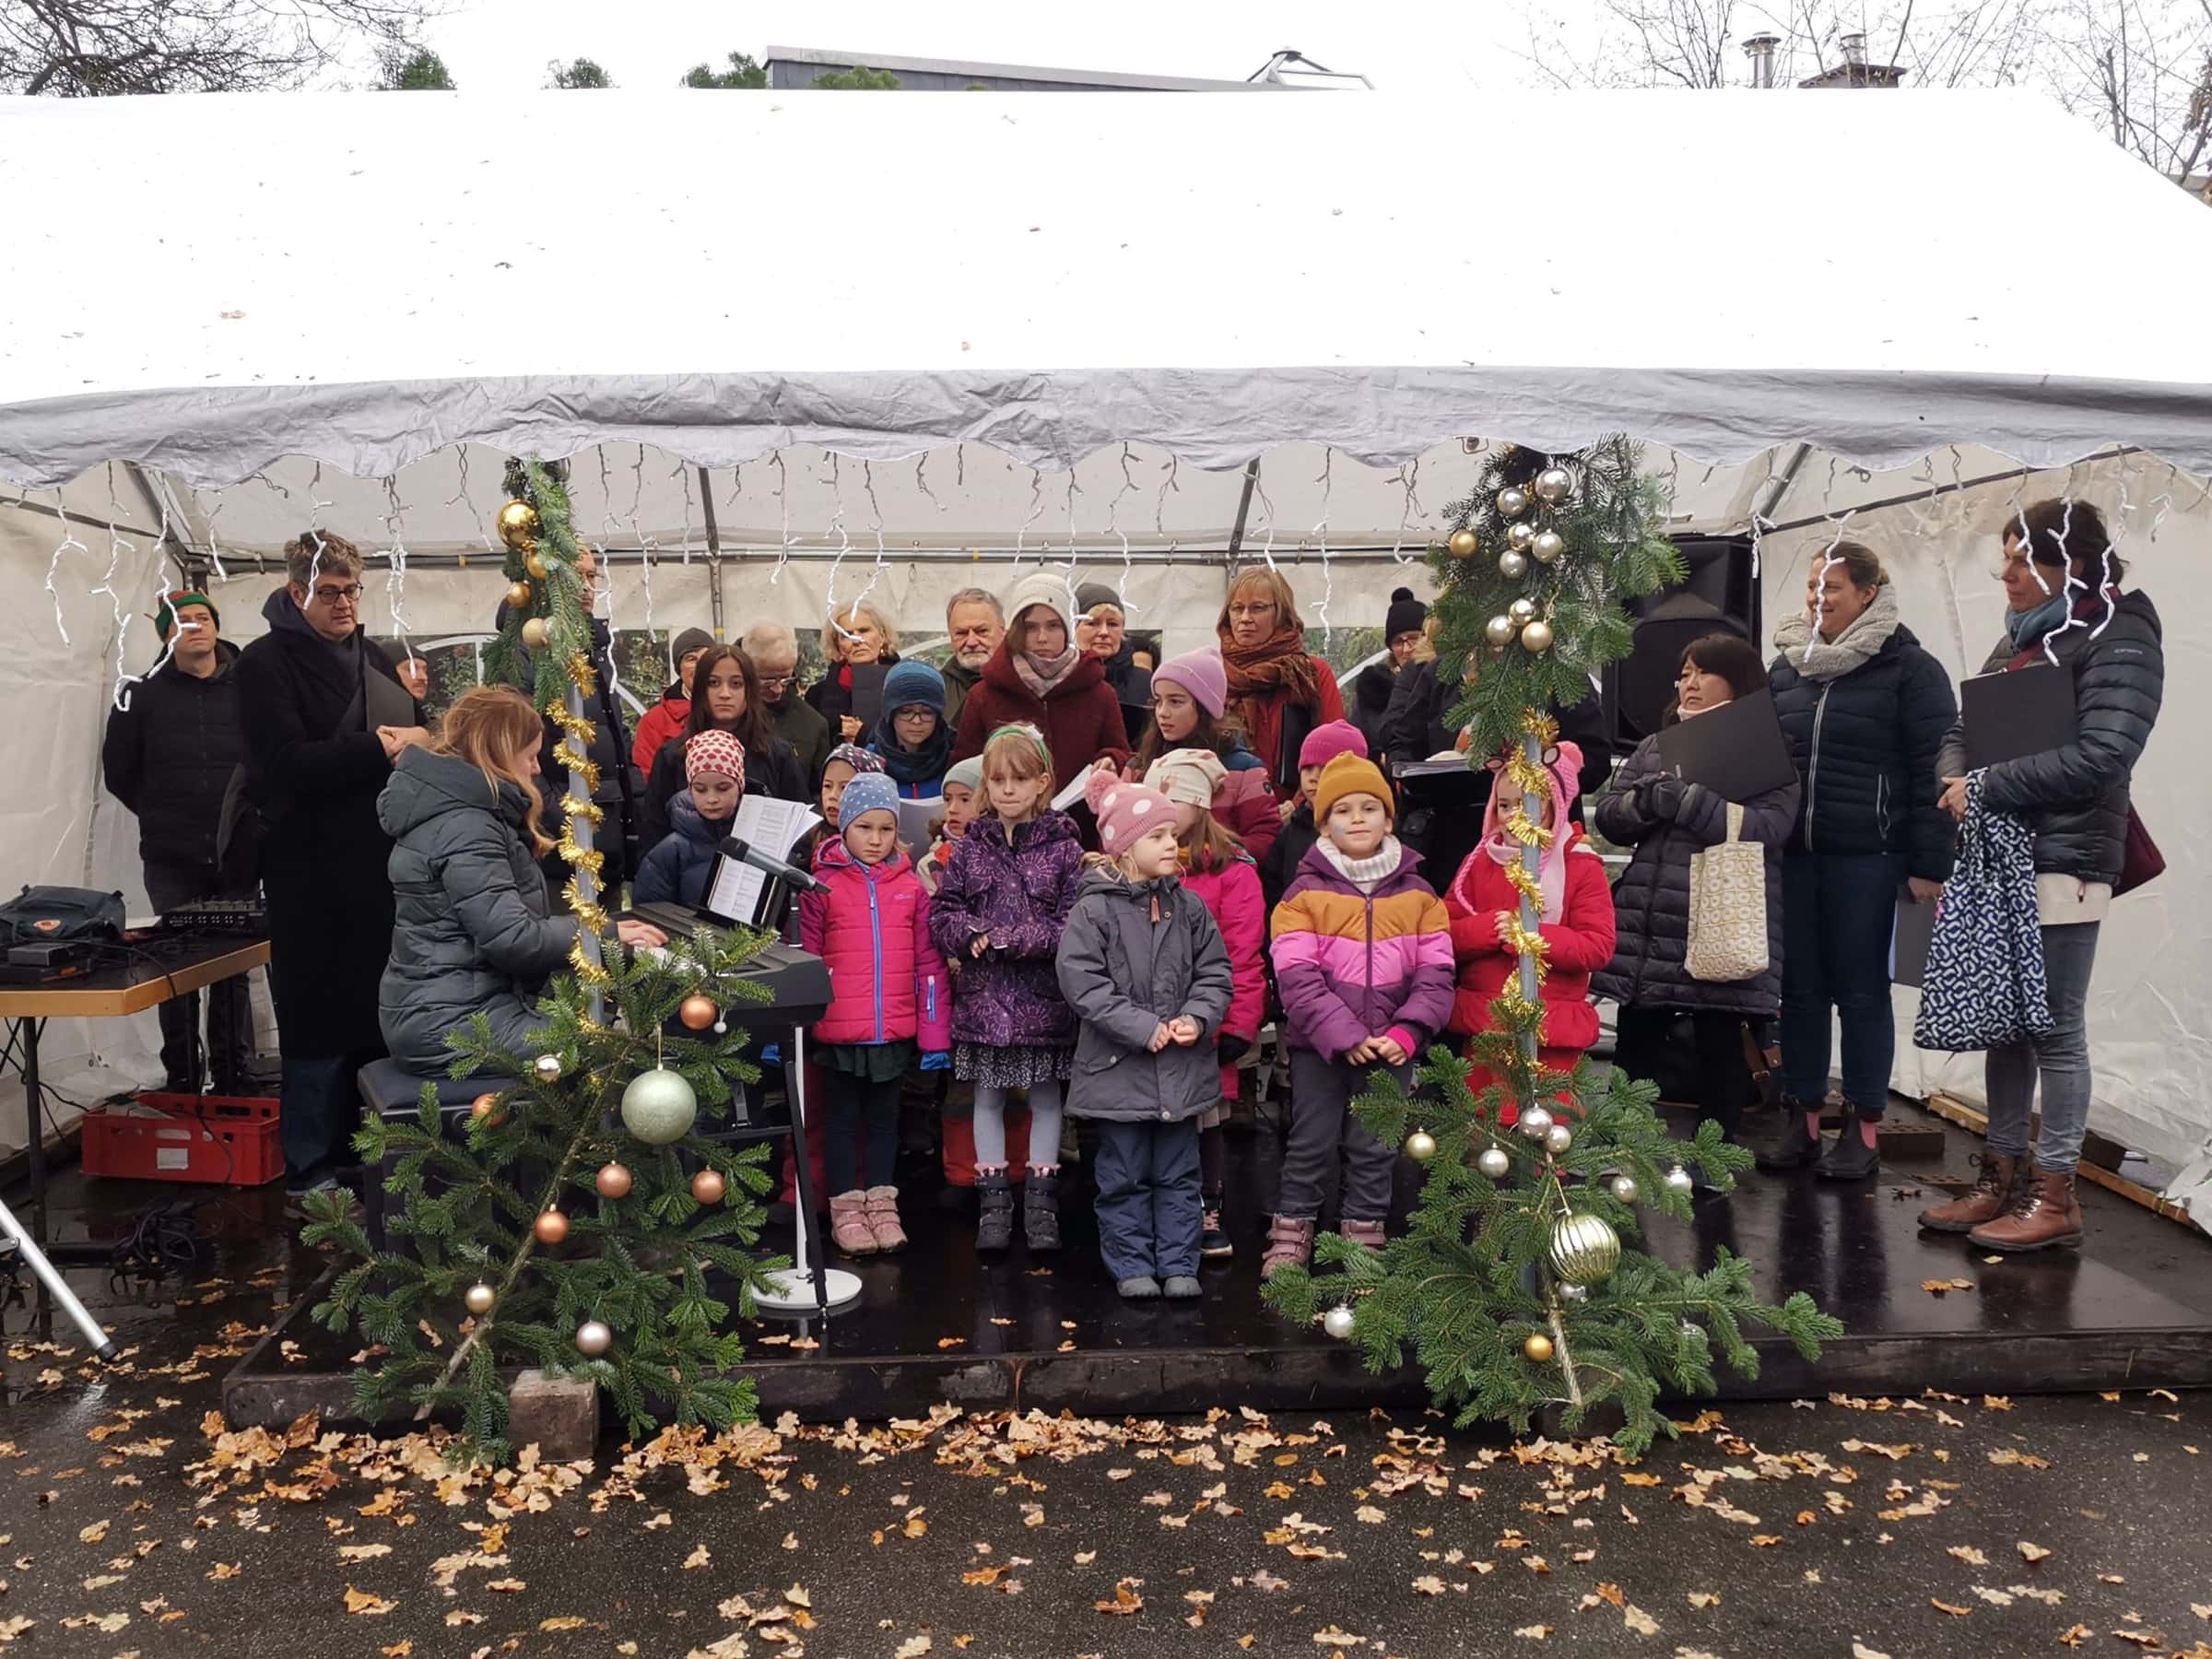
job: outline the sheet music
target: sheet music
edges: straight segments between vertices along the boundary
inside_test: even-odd
[[[1053,810],[1065,811],[1074,804],[1083,799],[1085,786],[1090,775],[1090,769],[1085,769],[1067,783],[1051,801],[1050,805]]]
[[[912,858],[919,859],[926,851],[930,841],[930,825],[944,813],[944,799],[940,796],[923,800],[900,799],[898,806],[899,827],[898,839]]]
[[[747,796],[741,800],[732,823],[731,836],[782,858],[787,856],[793,847],[824,820],[806,804],[759,796]],[[716,874],[706,898],[705,908],[714,915],[757,925],[761,900],[770,878],[763,872],[726,856],[718,861]]]

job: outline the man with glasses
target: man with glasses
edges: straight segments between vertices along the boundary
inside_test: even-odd
[[[799,650],[794,629],[779,623],[758,623],[745,632],[739,648],[753,665],[760,697],[772,716],[779,735],[791,745],[807,782],[810,799],[820,792],[822,771],[835,745],[828,720],[794,689]]]
[[[430,741],[418,706],[386,655],[360,629],[362,557],[350,542],[335,533],[311,530],[285,546],[288,581],[263,606],[269,631],[245,649],[237,669],[248,762],[247,789],[265,820],[261,865],[272,946],[270,978],[279,1030],[283,1139],[288,1199],[334,1187],[359,1116],[356,1072],[385,1053],[378,1018],[379,982],[390,949],[395,910],[386,865],[392,846],[377,818],[377,799],[400,753]]]

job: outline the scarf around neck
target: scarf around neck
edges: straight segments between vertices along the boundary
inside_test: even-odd
[[[899,744],[893,711],[886,710],[880,718],[874,737],[873,750],[880,759],[882,769],[899,783],[911,785],[943,777],[947,767],[954,735],[941,715],[936,719],[929,738],[916,750],[907,750]]]
[[[1364,892],[1368,892],[1397,870],[1403,852],[1399,840],[1393,834],[1386,836],[1377,853],[1363,860],[1354,860],[1344,853],[1324,837],[1314,843],[1338,874]]]
[[[2007,611],[2006,618],[2006,627],[2009,637],[2016,649],[2024,649],[2041,642],[2044,635],[2056,629],[2066,620],[2071,607],[2067,594],[2062,590],[2033,609],[2026,611]]]
[[[1865,665],[1883,650],[1901,622],[1893,585],[1885,582],[1875,593],[1866,608],[1834,641],[1825,641],[1815,632],[1811,620],[1802,610],[1783,621],[1775,631],[1773,642],[1803,677],[1818,682],[1835,680]]]
[[[1305,651],[1302,629],[1280,628],[1261,644],[1248,648],[1237,646],[1228,630],[1219,631],[1220,648],[1230,700],[1236,701],[1279,693],[1309,708],[1318,704],[1319,684],[1312,659]]]
[[[1041,700],[1047,699],[1079,660],[1081,653],[1072,642],[1059,655],[1050,658],[1038,658],[1026,652],[1014,651],[1009,653],[1015,671],[1026,688]]]

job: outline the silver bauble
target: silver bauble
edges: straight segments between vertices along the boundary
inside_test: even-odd
[[[1502,613],[1489,618],[1485,627],[1485,638],[1493,648],[1502,649],[1512,642],[1517,630],[1511,618]]]
[[[1685,1340],[1695,1343],[1702,1343],[1709,1339],[1707,1331],[1700,1325],[1691,1321],[1683,1320],[1680,1326]]]
[[[1632,1204],[1637,1200],[1640,1191],[1638,1184],[1632,1176],[1622,1174],[1615,1176],[1610,1183],[1610,1191],[1613,1197],[1623,1204]]]
[[[1587,1286],[1602,1281],[1615,1270],[1620,1260],[1621,1243],[1617,1230],[1601,1217],[1577,1211],[1560,1218],[1553,1228],[1547,1254],[1552,1272],[1564,1282]]]
[[[1559,1285],[1559,1289],[1562,1300],[1572,1303],[1586,1301],[1589,1292],[1585,1286],[1571,1283]]]
[[[1565,1125],[1555,1123],[1545,1135],[1546,1150],[1555,1156],[1563,1155],[1571,1147],[1573,1136],[1571,1130]]]
[[[1536,533],[1527,522],[1517,522],[1509,526],[1507,533],[1508,547],[1512,550],[1525,554],[1531,550]]]
[[[1330,1309],[1324,1316],[1323,1326],[1327,1335],[1338,1340],[1348,1340],[1354,1333],[1355,1317],[1351,1307],[1339,1305]]]
[[[727,1033],[729,1028],[726,1019],[718,1018],[713,1025],[712,1030],[716,1035],[724,1035]]]
[[[1566,499],[1571,493],[1573,479],[1566,469],[1555,466],[1547,468],[1538,474],[1533,484],[1534,494],[1543,502],[1555,505]]]
[[[1521,632],[1521,642],[1524,648],[1532,654],[1541,654],[1550,649],[1554,639],[1553,629],[1549,622],[1540,617],[1527,623]]]
[[[539,1082],[547,1084],[557,1082],[562,1075],[562,1065],[559,1056],[551,1053],[538,1055],[533,1065],[534,1075]]]
[[[1409,1157],[1418,1162],[1427,1162],[1436,1155],[1439,1147],[1434,1137],[1424,1128],[1415,1130],[1406,1140],[1405,1149]]]
[[[1566,552],[1566,540],[1555,531],[1547,530],[1537,534],[1533,539],[1529,551],[1538,562],[1547,565],[1554,563]]]
[[[1677,1164],[1669,1169],[1664,1182],[1669,1190],[1680,1193],[1691,1192],[1694,1185],[1692,1178],[1684,1167]]]
[[[1516,487],[1510,487],[1500,491],[1495,500],[1500,514],[1509,519],[1515,518],[1528,510],[1530,500],[1527,492]]]
[[[680,1140],[690,1132],[697,1117],[697,1100],[691,1086],[678,1074],[664,1067],[640,1073],[624,1089],[619,1110],[624,1126],[632,1136],[648,1146],[663,1146]]]
[[[575,1333],[574,1343],[579,1351],[587,1357],[595,1358],[604,1356],[612,1346],[613,1335],[606,1324],[597,1320],[589,1320],[580,1325]]]
[[[1553,1126],[1554,1120],[1547,1110],[1540,1106],[1534,1106],[1522,1112],[1518,1120],[1518,1125],[1522,1133],[1530,1139],[1542,1139]]]
[[[1485,1148],[1477,1160],[1478,1169],[1484,1176],[1493,1181],[1502,1180],[1510,1171],[1511,1164],[1510,1155],[1501,1148],[1494,1145]]]
[[[1518,581],[1524,577],[1528,570],[1528,558],[1522,553],[1509,548],[1499,556],[1497,568],[1501,578],[1510,581]]]
[[[465,1304],[471,1314],[481,1316],[490,1312],[496,1300],[494,1288],[488,1284],[480,1282],[472,1286],[465,1294]]]
[[[1512,601],[1509,607],[1509,616],[1515,624],[1524,628],[1537,616],[1535,604],[1525,596]]]

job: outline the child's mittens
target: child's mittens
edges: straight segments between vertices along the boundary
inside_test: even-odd
[[[1243,1037],[1223,1032],[1217,1040],[1217,1053],[1221,1063],[1225,1065],[1235,1065],[1252,1052],[1253,1045],[1250,1040]]]
[[[924,1073],[947,1071],[950,1069],[951,1060],[947,1050],[924,1051],[920,1060],[920,1070]]]

